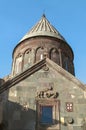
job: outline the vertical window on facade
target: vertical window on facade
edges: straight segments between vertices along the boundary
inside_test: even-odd
[[[53,128],[54,129],[59,129],[59,124],[60,126],[59,121],[59,101],[58,100],[50,99],[43,99],[45,100],[41,99],[43,100],[39,99],[41,100],[37,100],[36,106],[37,110],[36,109],[37,114],[36,112],[37,116],[36,125],[37,129],[39,129],[45,126],[47,129],[47,126],[52,126]],[[55,128],[54,127],[55,125]]]
[[[69,72],[74,75],[75,75],[74,72],[74,66],[72,61],[70,59],[68,64],[69,66]]]
[[[15,68],[15,72],[16,74],[21,72],[22,70],[22,55],[18,56],[16,59]]]
[[[44,48],[41,47],[37,49],[36,54],[36,61],[42,60],[44,58],[43,54],[44,52]]]
[[[55,62],[55,63],[60,64],[59,52],[58,51],[56,48],[53,48],[50,52],[50,59]]]
[[[24,69],[25,69],[30,66],[31,62],[31,49],[29,49],[25,52],[24,57]]]
[[[53,122],[52,123],[53,119],[52,110],[52,106],[43,106],[41,107],[41,111],[40,122],[43,124],[52,124]]]
[[[68,56],[64,53],[62,55],[62,66],[65,70],[69,71],[69,60]]]
[[[65,60],[65,68],[68,72],[69,69],[69,65],[68,64],[69,62],[67,57]]]

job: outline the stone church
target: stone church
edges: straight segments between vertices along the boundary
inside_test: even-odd
[[[73,50],[61,34],[55,29],[44,15],[43,15],[36,25],[22,38],[14,49],[12,56],[13,60],[12,65],[12,73],[0,80],[0,130],[86,130],[86,86],[82,83],[75,77],[74,64],[73,62],[74,58]]]

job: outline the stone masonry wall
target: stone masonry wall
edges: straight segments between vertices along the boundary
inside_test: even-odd
[[[8,100],[5,105],[4,110],[4,120],[8,122],[8,129],[6,130],[35,130],[35,127],[38,119],[36,117],[36,99],[37,93],[48,88],[52,86],[54,90],[54,91],[59,93],[59,95],[57,98],[57,99],[60,103],[60,111],[59,109],[60,118],[59,120],[60,130],[86,130],[86,92],[83,91],[79,86],[56,71],[57,70],[51,69],[53,68],[49,66],[48,65],[49,69],[48,71],[43,70],[43,69],[35,73],[26,79],[14,86],[9,90]],[[69,107],[67,108],[68,103],[72,103],[72,110],[69,110]],[[52,127],[46,128],[53,130],[54,128],[54,126],[50,126]],[[42,129],[45,130],[45,127]]]

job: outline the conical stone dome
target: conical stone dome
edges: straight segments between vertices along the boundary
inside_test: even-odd
[[[23,37],[14,49],[13,54],[13,61],[12,74],[14,75],[18,74],[22,72],[29,67],[31,67],[34,63],[38,62],[44,58],[46,57],[50,59],[54,62],[59,65],[67,71],[74,75],[74,66],[73,61],[74,57],[73,52],[71,48],[66,41],[56,29],[50,23],[45,16],[46,15],[43,15],[39,22]]]
[[[45,16],[46,15],[43,15],[39,22],[25,35],[21,40],[20,42],[29,38],[37,36],[48,36],[57,38],[62,40],[65,41],[65,40],[61,34],[55,29],[56,28],[52,26]]]

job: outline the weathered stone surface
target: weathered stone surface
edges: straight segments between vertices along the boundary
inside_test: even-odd
[[[58,111],[60,115],[59,119],[59,123],[62,117],[64,118],[64,124],[62,123],[59,124],[61,128],[61,130],[69,130],[69,128],[75,130],[82,129],[82,127],[85,127],[82,122],[84,118],[85,122],[86,120],[86,105],[84,95],[84,91],[82,86],[80,88],[80,85],[82,85],[78,80],[70,74],[64,70],[63,71],[60,67],[61,66],[55,67],[56,64],[50,61],[47,61],[47,65],[49,69],[48,71],[41,69],[38,71],[34,73],[29,77],[18,83],[9,90],[8,99],[9,100],[6,104],[6,106],[4,109],[5,113],[4,118],[5,120],[9,120],[8,124],[9,128],[9,129],[13,127],[14,129],[12,130],[17,130],[21,129],[21,130],[25,130],[28,128],[30,128],[30,130],[35,129],[35,125],[36,125],[38,120],[36,115],[37,109],[36,103],[37,97],[38,92],[42,91],[46,91],[45,92],[52,87],[53,89],[53,91],[51,90],[50,92],[58,92],[59,95],[58,96],[56,100],[60,102],[59,107],[59,111]],[[67,111],[66,104],[67,103],[72,103],[73,105],[73,111],[71,112]],[[73,120],[73,124],[70,125],[69,126],[67,120],[71,117]],[[51,127],[51,129],[56,129],[53,127]],[[16,123],[17,120],[17,125],[15,125]],[[40,101],[42,100],[40,97]],[[46,97],[45,100],[46,101],[47,101]],[[57,71],[60,70],[61,69],[61,71]],[[54,67],[51,66],[53,65]],[[66,77],[68,76],[69,78]],[[52,100],[52,95],[51,98]],[[80,122],[81,120],[81,124]]]

